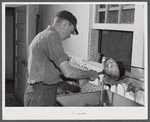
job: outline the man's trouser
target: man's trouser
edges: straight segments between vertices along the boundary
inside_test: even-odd
[[[27,106],[25,107],[30,106],[55,106],[56,102],[57,89],[57,85],[55,84],[49,85],[45,84],[42,82],[37,82],[39,83],[31,84],[27,84],[27,85],[24,96],[24,106]]]

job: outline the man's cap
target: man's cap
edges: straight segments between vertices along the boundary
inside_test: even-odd
[[[78,31],[76,27],[77,21],[76,17],[70,12],[65,10],[62,11],[59,12],[59,14],[58,12],[56,16],[62,18],[66,19],[67,20],[73,24],[74,28],[74,33],[71,34],[76,35],[78,35]]]

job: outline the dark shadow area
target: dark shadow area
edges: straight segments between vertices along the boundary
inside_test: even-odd
[[[14,95],[14,81],[12,80],[6,80],[5,89],[5,107],[15,107],[24,106],[22,104],[18,102]]]

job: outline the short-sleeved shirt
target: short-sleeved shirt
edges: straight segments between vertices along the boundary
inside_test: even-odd
[[[48,27],[48,28],[38,34],[33,40],[29,47],[28,54],[28,81],[26,82],[30,83],[41,82],[41,81],[47,84],[55,84],[59,82],[60,78],[60,72],[59,67],[60,63],[66,60],[69,60],[69,56],[64,52],[62,45],[62,41],[59,34],[53,27],[49,26]]]

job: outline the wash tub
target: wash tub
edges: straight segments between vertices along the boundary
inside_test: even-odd
[[[62,106],[72,107],[77,106],[77,107],[86,106],[100,106],[98,107],[107,106],[140,106],[142,107],[143,105],[129,99],[117,94],[112,92],[108,90],[104,90],[103,93],[103,101],[100,99],[101,91],[88,92],[84,93],[76,93],[61,95],[57,96],[57,102]],[[104,103],[100,105],[100,102]]]

